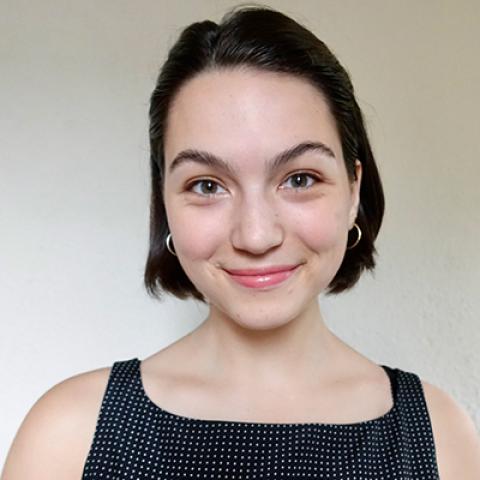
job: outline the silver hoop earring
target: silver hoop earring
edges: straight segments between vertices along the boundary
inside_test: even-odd
[[[170,245],[171,239],[171,233],[169,233],[166,238],[166,244],[167,248],[172,254],[176,256],[176,254]]]
[[[347,246],[347,249],[353,249],[359,242],[362,236],[362,232],[360,228],[356,222],[355,221],[353,229],[354,228],[358,229],[357,230],[357,238],[355,242],[351,246]]]

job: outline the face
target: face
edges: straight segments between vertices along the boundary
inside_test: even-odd
[[[251,329],[275,328],[305,315],[336,274],[346,250],[349,229],[353,226],[358,211],[361,164],[356,162],[357,181],[350,182],[343,159],[340,139],[331,114],[320,92],[306,81],[290,75],[246,69],[203,72],[185,84],[175,98],[170,110],[165,138],[164,202],[173,245],[179,261],[188,277],[210,304],[210,315],[217,315]],[[225,270],[260,268],[274,266],[298,267],[288,273],[257,276],[233,276]],[[286,277],[281,283],[270,283]]]

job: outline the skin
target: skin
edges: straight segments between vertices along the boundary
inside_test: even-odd
[[[141,362],[142,383],[149,398],[164,410],[198,418],[281,423],[303,422],[352,423],[383,416],[392,406],[390,384],[383,369],[341,341],[326,326],[317,299],[339,267],[358,208],[361,165],[356,165],[357,181],[350,183],[343,163],[339,139],[327,107],[320,94],[308,84],[296,78],[254,71],[201,73],[179,92],[171,109],[165,147],[167,168],[180,150],[190,147],[205,150],[225,158],[239,173],[233,178],[198,165],[185,165],[165,177],[165,199],[168,221],[178,259],[194,284],[209,300],[209,314],[199,327]],[[55,385],[37,400],[22,422],[9,451],[0,480],[23,480],[80,479],[89,451],[110,372],[110,366],[75,375]],[[441,480],[477,480],[480,476],[480,441],[472,419],[458,402],[444,391],[422,379],[422,385],[431,422]],[[302,262],[299,272],[279,287],[263,291],[251,291],[232,283],[220,267],[236,268]],[[319,140],[329,145],[336,155],[336,162],[311,152],[269,177],[263,169],[265,160],[303,140]],[[215,196],[207,199],[186,191],[185,184],[205,176],[220,184]],[[323,181],[311,188],[297,192],[291,174],[300,170],[322,175]],[[207,188],[196,185],[193,192],[206,192]]]
[[[289,390],[325,383],[336,374],[335,364],[347,349],[326,327],[317,298],[332,280],[342,261],[347,246],[348,232],[353,226],[357,214],[362,170],[360,161],[356,161],[356,180],[350,181],[343,158],[340,139],[327,104],[319,91],[307,82],[294,76],[244,69],[201,73],[182,87],[171,107],[165,138],[165,167],[164,199],[170,231],[179,262],[196,287],[209,301],[209,315],[190,340],[191,348],[196,342],[207,353],[197,366],[205,377],[253,391],[261,386],[288,385]],[[301,267],[286,283],[267,291],[258,291],[240,286],[233,282],[221,267],[239,268],[302,263]],[[188,147],[210,152],[229,162],[237,174],[232,178],[212,168],[190,162],[183,164],[170,173],[168,168],[177,154]],[[309,151],[271,174],[265,168],[266,161],[278,153],[303,141],[321,141],[330,147],[336,158],[331,158],[318,151]],[[299,179],[306,188],[300,188],[291,175],[300,171],[314,175]],[[199,183],[190,185],[200,179],[215,180],[215,187]]]

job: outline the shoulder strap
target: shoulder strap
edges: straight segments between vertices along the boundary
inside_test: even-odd
[[[398,394],[397,398],[398,406],[399,422],[402,438],[402,450],[409,453],[408,458],[404,459],[404,463],[406,470],[402,473],[413,478],[425,478],[438,480],[439,477],[433,431],[421,380],[418,375],[412,372],[397,369]]]
[[[128,360],[118,361],[113,363],[97,420],[93,441],[84,466],[82,480],[97,478],[99,469],[106,468],[112,474],[125,448],[125,443],[128,438],[128,430],[131,426],[128,421],[128,414],[135,396],[130,392],[135,391],[135,375],[138,359],[133,358]],[[111,478],[116,478],[114,474]]]

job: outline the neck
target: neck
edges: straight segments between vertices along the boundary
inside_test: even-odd
[[[339,351],[340,340],[329,331],[323,320],[318,303],[316,300],[299,316],[271,329],[256,329],[243,327],[212,306],[208,317],[197,330],[197,340],[202,352],[200,368],[205,368],[204,375],[224,385],[248,385],[254,388],[262,386],[279,387],[286,384],[309,385],[323,381],[331,374],[336,361],[334,357]]]

